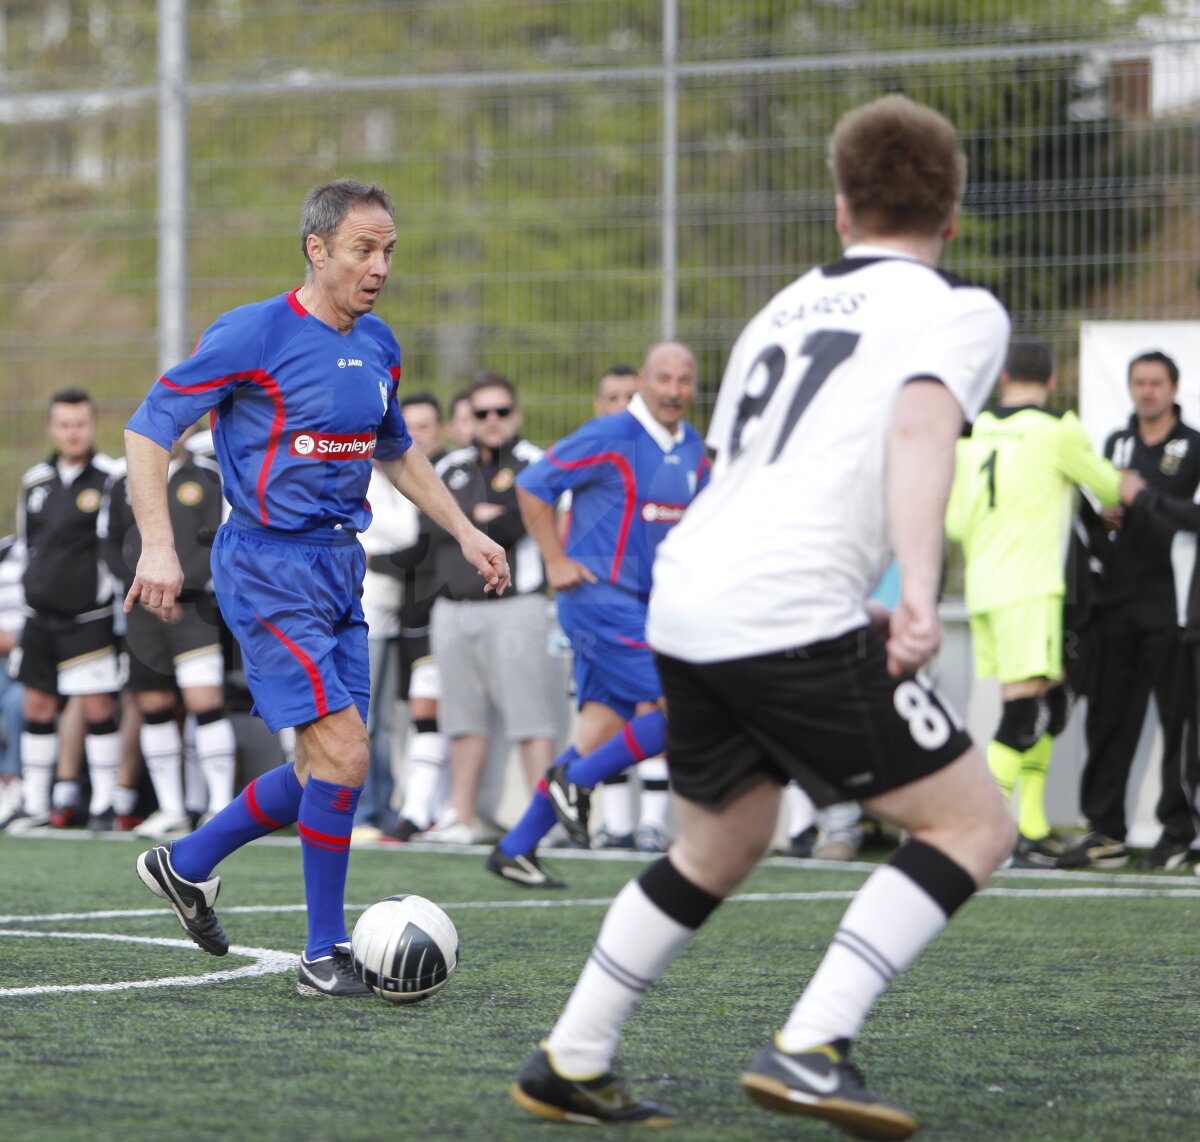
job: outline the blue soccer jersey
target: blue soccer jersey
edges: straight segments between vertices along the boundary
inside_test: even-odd
[[[369,313],[344,335],[309,314],[293,292],[224,313],[204,334],[192,356],[163,375],[126,426],[166,448],[203,414],[211,411],[214,445],[224,478],[224,491],[235,516],[273,530],[298,532],[337,527],[361,531],[371,522],[367,495],[372,458],[395,459],[412,444],[396,398],[400,369],[400,348],[385,322]]]
[[[550,504],[569,490],[573,496],[566,545],[567,554],[597,575],[598,584],[583,584],[572,593],[581,601],[600,602],[606,597],[645,604],[650,594],[655,550],[708,479],[709,465],[701,438],[690,425],[685,424],[673,435],[653,420],[638,397],[633,406],[622,412],[592,420],[551,447],[542,459],[526,468],[517,479],[520,488]]]

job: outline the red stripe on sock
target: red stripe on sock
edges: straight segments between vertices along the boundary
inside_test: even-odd
[[[630,727],[627,723],[623,730],[623,739],[629,751],[637,762],[645,760],[648,755],[642,750]]]
[[[350,836],[337,836],[320,832],[298,822],[298,830],[302,842],[335,851],[347,850],[350,844]]]
[[[257,823],[266,828],[277,830],[284,826],[273,820],[262,811],[257,801],[255,792],[256,778],[243,790],[243,798],[246,809]]]

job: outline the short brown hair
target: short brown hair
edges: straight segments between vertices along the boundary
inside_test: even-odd
[[[868,234],[887,236],[906,234],[935,236],[946,226],[965,186],[966,159],[954,127],[942,114],[895,93],[849,111],[841,117],[829,141],[829,160],[837,191],[843,195],[856,226]]]

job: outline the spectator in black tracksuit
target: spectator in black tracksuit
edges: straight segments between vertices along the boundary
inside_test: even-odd
[[[1183,749],[1184,700],[1179,685],[1182,650],[1178,632],[1171,550],[1173,527],[1158,513],[1139,509],[1140,500],[1128,509],[1105,509],[1102,527],[1092,529],[1091,555],[1103,567],[1095,587],[1089,642],[1094,655],[1086,723],[1087,758],[1081,778],[1080,801],[1089,831],[1059,859],[1061,867],[1118,867],[1129,862],[1125,806],[1128,779],[1151,693],[1155,697],[1163,732],[1163,789],[1176,786]],[[1128,380],[1135,411],[1127,426],[1108,437],[1104,454],[1119,467],[1133,469],[1147,481],[1149,496],[1158,493],[1190,502],[1200,482],[1200,434],[1183,423],[1177,399],[1179,372],[1175,362],[1160,351],[1141,354],[1129,364]],[[1163,817],[1164,805],[1158,809],[1165,830],[1176,828]],[[1154,861],[1160,857],[1158,846],[1144,859]]]
[[[479,839],[474,826],[475,803],[488,753],[492,710],[501,712],[508,741],[518,743],[531,788],[554,760],[556,725],[548,649],[549,621],[544,570],[537,546],[527,534],[516,501],[515,480],[522,468],[542,456],[542,451],[520,437],[521,415],[514,387],[506,377],[489,373],[478,378],[469,395],[476,429],[472,446],[449,453],[435,469],[469,519],[504,548],[512,571],[512,590],[499,599],[484,593],[483,582],[470,567],[465,575],[448,557],[452,537],[422,516],[422,531],[428,531],[434,578],[440,594],[432,614],[432,644],[443,682],[438,721],[450,740],[450,810],[422,839],[467,842]]]

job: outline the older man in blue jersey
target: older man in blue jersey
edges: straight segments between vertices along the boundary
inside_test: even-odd
[[[525,469],[518,478],[518,499],[528,532],[539,544],[548,580],[557,592],[559,621],[572,646],[579,717],[575,741],[544,777],[523,817],[489,856],[485,867],[502,878],[527,887],[562,887],[539,864],[535,848],[559,816],[574,841],[587,845],[588,793],[596,784],[663,750],[665,730],[659,675],[644,633],[655,550],[708,479],[709,465],[701,438],[685,419],[695,393],[694,354],[683,344],[667,342],[652,346],[638,374],[637,393],[626,411],[592,420],[550,448],[543,459]],[[556,501],[568,490],[573,495],[565,543],[560,537],[555,516]]]
[[[371,312],[388,276],[396,238],[391,197],[381,188],[344,179],[311,190],[303,205],[300,239],[308,270],[301,288],[224,314],[204,333],[192,357],[163,375],[126,426],[128,485],[144,547],[124,607],[139,603],[166,619],[174,617],[183,580],[168,514],[166,488],[171,443],[203,413],[212,411],[214,442],[232,512],[214,541],[211,570],[220,608],[242,649],[255,710],[272,731],[296,727],[296,759],[254,780],[235,801],[192,835],[141,854],[137,871],[150,890],[170,904],[193,941],[213,955],[224,955],[230,945],[212,908],[220,885],[213,868],[238,847],[295,822],[301,838],[309,932],[296,988],[303,997],[371,995],[352,970],[344,913],[344,891],[354,813],[368,769],[368,635],[360,600],[366,556],[356,536],[371,523],[367,491],[374,458],[399,490],[458,540],[464,556],[498,594],[510,584],[504,550],[469,523],[410,436],[397,400],[401,352],[388,326]]]

